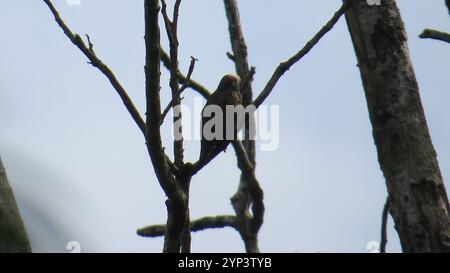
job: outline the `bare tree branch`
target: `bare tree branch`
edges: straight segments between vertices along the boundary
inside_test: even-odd
[[[166,32],[169,40],[170,52],[170,85],[172,92],[172,99],[174,108],[174,111],[177,111],[176,105],[178,107],[181,103],[179,88],[178,75],[179,71],[178,56],[178,42],[177,27],[179,12],[179,7],[182,1],[177,0],[175,4],[173,16],[173,23],[169,18],[167,12],[167,6],[165,1],[161,0],[162,6],[162,12],[164,20]],[[182,131],[181,123],[182,117],[182,113],[180,112],[174,112],[173,119],[174,124],[178,124],[179,126],[173,126],[174,135],[180,135],[180,137],[174,140],[174,160],[175,166],[179,167],[183,165],[183,152],[184,154]]]
[[[193,232],[201,231],[207,229],[213,229],[218,228],[231,227],[236,228],[236,217],[231,215],[222,215],[224,216],[205,217],[195,220],[190,223],[190,230]],[[153,225],[138,229],[137,234],[144,237],[159,237],[165,235],[166,225]]]
[[[260,106],[270,94],[280,78],[287,71],[296,63],[309,53],[312,48],[319,42],[324,35],[330,31],[349,7],[349,3],[352,1],[346,0],[339,9],[332,17],[311,40],[307,42],[305,46],[293,56],[286,61],[279,64],[279,65],[276,69],[264,88],[257,98],[256,98],[253,103],[257,109]]]
[[[192,75],[197,59],[191,56],[191,61],[186,79],[181,87],[178,92],[180,96],[188,87],[189,87],[191,75]],[[173,97],[171,100],[164,110],[162,114],[161,121],[161,123],[162,125],[166,116],[170,110],[174,105],[174,103],[175,99]]]
[[[161,0],[162,8],[163,9],[161,9],[165,25],[165,27],[169,41],[170,44],[174,44],[176,43],[175,38],[175,34],[171,31],[173,31],[173,27],[172,23],[169,18],[167,12],[167,5],[165,1],[163,0]]]
[[[389,197],[387,197],[383,210],[382,215],[381,233],[380,248],[380,253],[386,253],[387,237],[387,225],[388,217],[389,213],[390,201]]]
[[[229,58],[233,60],[235,64],[235,68],[237,73],[243,81],[242,84],[241,89],[243,96],[242,104],[246,106],[252,103],[253,95],[251,82],[255,71],[254,67],[250,70],[248,62],[248,51],[240,21],[239,9],[236,0],[224,0],[224,5],[227,19],[230,38],[233,54],[227,54]],[[254,141],[250,139],[249,128],[250,120],[244,124],[245,126],[243,144],[249,157],[251,163],[255,165],[256,150]],[[254,119],[251,115],[248,119]]]
[[[187,76],[184,75],[180,72],[178,72],[178,77],[179,83],[184,85],[188,82],[187,87],[189,87],[194,90],[196,91],[206,99],[210,96],[211,92],[205,87],[198,82],[192,79],[189,79],[189,81],[187,81]],[[170,70],[170,57],[162,48],[161,51],[161,60],[164,66],[169,70]]]
[[[250,138],[250,125],[254,119],[253,115],[242,118],[246,119],[244,131],[245,134],[242,142],[238,141],[232,142],[237,156],[238,166],[241,170],[241,174],[240,183],[237,192],[231,199],[238,221],[238,230],[244,243],[247,252],[252,253],[258,253],[259,249],[257,237],[259,229],[263,222],[264,213],[263,192],[256,178],[254,171],[254,167],[256,163],[256,156],[255,141]],[[253,95],[251,83],[255,70],[254,66],[249,70],[247,47],[241,25],[238,6],[236,0],[224,0],[224,3],[233,54],[229,53],[227,55],[234,63],[237,74],[241,77],[242,81],[241,91],[243,95],[243,105],[246,106],[252,103]],[[249,216],[249,209],[251,205],[253,210],[253,215]]]
[[[159,93],[160,89],[160,64],[159,66],[160,56],[159,45],[160,37],[158,23],[159,5],[159,1],[155,0],[145,0],[145,31],[146,53],[146,63],[145,67],[146,83],[146,95],[147,109],[146,113],[147,119],[147,142],[150,156],[154,166],[156,174],[161,185],[167,196],[180,196],[179,191],[171,177],[164,150],[161,139],[160,127],[161,113],[160,97]]]
[[[93,49],[93,45],[88,35],[86,35],[88,40],[88,47],[84,42],[81,37],[77,34],[73,33],[65,23],[54,6],[50,0],[43,0],[46,5],[48,6],[54,17],[57,23],[66,35],[71,41],[75,45],[79,48],[82,53],[89,59],[89,63],[93,66],[99,69],[108,79],[114,88],[121,98],[125,106],[135,122],[138,126],[141,131],[145,137],[146,131],[146,126],[144,121],[141,117],[138,110],[134,105],[131,99],[110,68],[101,61],[96,55]]]
[[[443,41],[449,43],[450,43],[450,34],[445,32],[440,31],[431,29],[426,29],[418,36],[423,39],[427,38],[437,40]]]
[[[235,58],[233,54],[229,52],[226,52],[226,56],[232,61],[234,62],[235,60]]]
[[[180,235],[184,224],[179,222],[184,220],[184,208],[187,198],[186,194],[177,183],[171,173],[165,152],[162,144],[160,128],[161,121],[160,88],[160,35],[158,23],[159,11],[159,0],[145,0],[145,31],[146,53],[146,64],[145,68],[146,80],[147,122],[147,145],[154,169],[159,182],[168,198],[166,203],[168,211],[167,229],[165,235],[165,239],[163,252],[179,252],[180,242]]]
[[[260,186],[259,182],[255,175],[255,170],[242,143],[240,141],[236,141],[232,143],[238,159],[238,166],[241,171],[243,175],[246,179],[248,187],[251,188],[249,192],[252,200],[252,212],[253,216],[251,220],[250,230],[253,234],[257,234],[264,220],[264,213],[265,209],[263,201],[263,191]]]
[[[224,3],[230,36],[230,40],[233,52],[233,54],[230,53],[226,55],[234,61],[237,74],[243,79],[248,76],[250,71],[248,62],[247,57],[248,56],[247,47],[240,22],[240,18],[239,11],[236,0],[224,0]],[[252,94],[251,85],[249,83],[243,91],[243,101],[244,105],[250,104],[252,100]],[[250,158],[252,161],[254,159]]]
[[[180,169],[184,170],[184,151],[183,144],[182,121],[182,113],[179,107],[181,103],[180,92],[178,76],[179,72],[178,51],[179,42],[178,41],[178,25],[179,11],[181,0],[175,2],[172,22],[169,18],[167,12],[167,6],[164,0],[161,0],[162,6],[162,12],[165,24],[166,31],[169,39],[170,53],[170,85],[172,93],[172,100],[174,114],[173,119],[173,133],[175,137],[174,142],[174,165]],[[185,198],[178,206],[168,205],[168,210],[169,218],[172,218],[173,226],[179,227],[181,239],[179,239],[180,251],[183,253],[190,253],[191,245],[189,205],[189,187],[192,174],[183,171],[181,176],[177,177],[179,181],[177,181],[184,193]],[[191,63],[191,74],[196,60],[194,58]],[[190,79],[189,73],[187,81]],[[161,122],[164,120],[162,116]]]

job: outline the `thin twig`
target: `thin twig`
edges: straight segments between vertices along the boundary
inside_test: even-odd
[[[164,20],[166,32],[169,39],[170,53],[170,85],[172,93],[172,103],[173,107],[180,105],[180,97],[178,75],[179,71],[178,64],[178,40],[177,29],[178,25],[179,9],[182,0],[177,0],[174,7],[173,22],[169,18],[167,11],[167,6],[165,0],[161,0],[162,6],[162,10],[161,10]],[[173,128],[175,134],[181,135],[174,141],[174,162],[176,166],[182,166],[184,163],[184,154],[182,128],[181,126],[182,114],[180,111],[178,114],[173,116],[173,124],[181,124],[177,127]]]
[[[198,82],[190,78],[189,82],[188,87],[196,91],[197,92],[206,99],[211,95],[211,93],[208,89]],[[161,61],[165,67],[169,70],[170,70],[170,57],[162,48],[161,51]],[[184,75],[180,72],[178,72],[178,79],[179,83],[184,85],[187,81],[187,76]]]
[[[190,230],[193,232],[201,231],[207,229],[213,229],[218,228],[231,227],[236,228],[236,217],[231,215],[222,215],[224,216],[205,217],[195,220],[191,221],[190,226]],[[164,236],[166,228],[166,225],[153,225],[151,226],[144,227],[137,230],[137,235],[145,237],[157,237]]]
[[[187,89],[189,87],[190,83],[190,79],[193,72],[195,65],[195,61],[196,63],[197,59],[191,56],[191,61],[186,79],[181,87],[178,92],[179,95],[181,95],[183,91]],[[173,97],[171,100],[164,110],[162,114],[161,121],[161,125],[162,125],[166,116],[170,110],[174,105],[174,103],[175,99]]]
[[[181,0],[176,0],[175,5],[174,3],[173,18],[173,27],[176,31],[178,28],[178,26],[179,10],[181,2]],[[176,34],[175,39],[175,41],[178,41],[178,38]]]
[[[89,59],[89,63],[93,66],[99,69],[108,79],[114,88],[121,98],[125,106],[135,122],[143,134],[146,135],[146,125],[145,123],[131,99],[110,68],[101,61],[96,55],[93,50],[93,46],[88,35],[86,35],[88,40],[88,47],[84,42],[79,35],[72,32],[63,20],[54,6],[50,0],[43,0],[44,2],[49,8],[54,17],[55,20],[65,34],[71,41],[74,45],[78,47],[83,54]]]
[[[381,232],[380,249],[380,253],[386,253],[387,237],[387,224],[389,211],[390,205],[390,201],[389,196],[386,200],[383,210],[382,215]]]
[[[326,33],[328,33],[339,20],[341,16],[345,13],[349,6],[350,1],[346,0],[333,16],[320,30],[311,40],[307,42],[305,46],[293,56],[286,61],[279,64],[279,65],[276,69],[264,88],[257,98],[256,98],[253,103],[257,109],[265,100],[268,97],[283,74],[287,71],[296,63],[304,57],[321,39]]]
[[[185,196],[184,200],[174,200],[170,196],[168,202],[168,221],[167,223],[168,229],[172,229],[171,233],[178,237],[178,243],[177,250],[183,253],[190,253],[191,249],[191,243],[189,205],[189,187],[192,176],[190,173],[182,172],[182,176],[178,177],[178,182]],[[167,13],[167,6],[164,0],[161,0],[162,6],[162,12],[164,19],[166,31],[169,39],[170,53],[170,84],[172,96],[171,104],[173,105],[174,112],[181,103],[179,83],[178,76],[179,72],[178,51],[178,28],[179,8],[182,0],[177,0],[174,7],[173,20],[171,23]],[[174,135],[179,135],[173,140],[174,154],[174,163],[176,167],[184,169],[184,155],[182,125],[182,113],[178,111],[178,116],[174,113],[173,118],[173,124],[179,124],[173,127],[173,131]],[[164,116],[161,116],[160,125],[163,122]],[[192,75],[193,64],[190,73]],[[194,58],[191,62],[195,62]]]
[[[161,10],[163,17],[165,25],[165,27],[169,41],[170,44],[174,44],[175,42],[175,35],[173,32],[173,25],[168,16],[167,11],[167,5],[165,1],[163,0],[161,0],[162,8]]]
[[[89,46],[89,50],[93,52],[94,51],[93,48],[93,43],[92,43],[89,35],[87,33],[86,36],[88,43]]]
[[[235,60],[235,58],[233,54],[229,52],[226,52],[226,56],[232,61],[234,62]]]
[[[184,82],[179,91],[180,94],[190,85],[191,77],[195,67],[195,62],[199,60],[192,56],[191,57],[191,62],[188,70],[188,74],[187,74],[185,82]]]

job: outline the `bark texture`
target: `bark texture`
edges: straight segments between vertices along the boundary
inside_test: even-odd
[[[365,0],[354,1],[346,16],[348,26],[353,42],[365,92],[379,163],[385,177],[390,203],[390,212],[394,220],[404,252],[450,252],[450,230],[449,203],[433,145],[429,133],[420,97],[419,90],[409,55],[406,34],[399,10],[394,0],[387,0],[378,6],[368,6]]]
[[[147,104],[146,119],[146,143],[155,172],[159,182],[165,193],[168,198],[166,202],[168,217],[163,252],[176,253],[181,252],[181,238],[185,223],[188,216],[188,196],[183,188],[188,189],[191,176],[183,175],[183,179],[176,180],[170,169],[169,162],[162,143],[160,126],[161,122],[160,81],[160,32],[158,22],[160,7],[159,0],[145,0],[144,4],[145,16],[145,33],[146,55],[145,76],[146,74],[146,100]]]
[[[256,159],[256,151],[254,138],[250,133],[255,121],[253,114],[243,118],[245,118],[244,138],[241,144],[239,141],[233,144],[235,149],[238,161],[238,166],[241,171],[241,176],[238,190],[231,199],[232,204],[236,214],[237,220],[237,228],[244,243],[245,247],[247,253],[259,253],[258,233],[263,223],[265,209],[263,199],[263,191],[255,175]],[[241,86],[243,96],[242,103],[245,107],[253,102],[252,79],[255,72],[254,67],[249,68],[247,47],[241,25],[238,4],[236,0],[224,0],[224,5],[227,19],[231,45],[233,53],[231,59],[234,61],[236,73],[243,79],[245,86]],[[250,215],[250,207],[252,212]]]
[[[0,253],[27,253],[31,252],[31,248],[23,223],[16,205],[13,193],[8,181],[4,167],[0,157]]]

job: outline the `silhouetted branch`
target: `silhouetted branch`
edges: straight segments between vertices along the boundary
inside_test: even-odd
[[[180,236],[183,228],[184,210],[179,208],[184,208],[187,198],[188,198],[170,171],[170,167],[162,144],[160,128],[161,120],[161,110],[159,90],[160,90],[160,35],[158,23],[159,11],[159,0],[145,0],[144,4],[145,14],[145,27],[146,61],[145,69],[146,81],[147,123],[147,145],[154,169],[159,182],[168,198],[166,203],[168,212],[167,226],[169,227],[166,231],[163,252],[179,252],[180,246]]]
[[[161,11],[164,19],[165,27],[169,41],[170,53],[170,85],[172,93],[172,103],[174,107],[179,106],[181,103],[179,88],[178,75],[179,71],[178,54],[178,32],[177,25],[179,13],[179,7],[182,1],[177,0],[174,7],[173,21],[170,20],[167,11],[167,6],[165,1],[161,0],[162,5],[162,9]],[[174,161],[175,165],[179,167],[183,165],[183,157],[184,152],[183,143],[183,139],[181,122],[182,118],[182,113],[178,111],[178,115],[173,114],[173,123],[179,125],[173,127],[174,132],[174,136],[178,135],[174,141]],[[162,116],[161,122],[163,122],[163,118]]]
[[[195,65],[195,61],[196,63],[197,59],[191,56],[191,61],[186,79],[181,87],[178,92],[180,96],[184,90],[186,90],[190,83],[190,79],[193,72]],[[170,110],[174,105],[174,103],[175,99],[173,97],[171,100],[164,110],[162,114],[161,120],[161,124],[163,123],[166,116]]]
[[[164,0],[161,0],[162,6],[162,14],[164,19],[165,27],[169,41],[170,53],[170,84],[172,96],[171,103],[174,111],[173,120],[173,124],[178,126],[173,126],[173,131],[174,139],[173,143],[174,151],[174,165],[179,168],[184,167],[184,155],[182,125],[182,112],[176,107],[181,105],[180,90],[178,76],[179,72],[178,51],[179,42],[178,41],[178,26],[179,8],[182,0],[177,0],[174,6],[173,17],[173,21],[170,20],[167,11],[167,6]],[[178,227],[180,233],[179,244],[179,250],[183,253],[190,253],[191,245],[189,205],[189,188],[192,175],[183,173],[177,181],[184,193],[185,199],[176,206],[170,203],[174,200],[168,200],[168,212],[172,225]],[[191,63],[192,69],[195,62],[194,58]],[[164,112],[163,114],[160,125],[164,119]],[[188,82],[190,76],[188,74]]]
[[[263,192],[255,176],[254,169],[256,162],[256,156],[255,141],[250,138],[250,125],[254,120],[254,116],[251,115],[243,119],[248,118],[245,123],[243,142],[235,141],[233,144],[237,156],[238,166],[241,170],[241,176],[239,186],[237,192],[232,198],[232,202],[238,221],[238,230],[245,245],[246,251],[250,253],[259,252],[259,249],[257,237],[259,229],[263,222],[264,213]],[[252,103],[253,97],[251,82],[255,72],[255,67],[249,68],[247,47],[241,25],[238,6],[236,0],[224,0],[224,3],[233,53],[227,53],[227,56],[234,62],[236,71],[241,78],[241,91],[243,95],[242,105],[246,106]],[[249,217],[249,209],[251,205],[253,211],[253,215]]]
[[[387,198],[383,209],[382,216],[381,230],[380,249],[380,253],[386,253],[387,237],[387,224],[389,212],[390,204],[390,200],[388,196]]]
[[[235,58],[233,54],[229,52],[226,52],[226,56],[232,61],[234,62],[235,60]]]
[[[249,192],[252,200],[252,212],[253,216],[250,223],[250,228],[252,233],[256,234],[259,230],[264,220],[264,213],[265,209],[263,201],[263,191],[260,186],[259,182],[255,175],[255,170],[253,164],[251,163],[247,153],[243,145],[240,141],[233,142],[233,146],[235,150],[237,158],[238,166],[246,180],[248,186],[250,190]]]
[[[245,79],[250,73],[247,57],[248,56],[247,47],[240,22],[240,18],[239,11],[236,0],[224,0],[224,5],[227,19],[231,45],[232,47],[233,53],[227,53],[227,55],[230,59],[234,61],[237,74],[242,78],[240,79]],[[246,105],[250,104],[252,99],[251,100],[252,93],[250,84],[246,84],[246,89],[243,88],[243,104]]]
[[[443,41],[449,43],[450,43],[450,34],[445,32],[440,31],[431,29],[426,29],[418,36],[423,39],[427,38],[437,40]]]
[[[191,221],[190,226],[190,230],[193,232],[201,231],[207,229],[213,229],[218,228],[231,227],[236,228],[236,217],[231,215],[222,215],[224,216],[205,217],[195,220]],[[166,225],[153,225],[138,229],[137,234],[144,237],[159,237],[165,235]]]
[[[205,99],[209,97],[211,93],[208,89],[198,82],[192,79],[189,79],[188,87],[196,91],[205,98]],[[170,70],[170,57],[162,48],[161,51],[161,61],[165,67],[169,70]],[[187,81],[187,76],[184,75],[180,72],[178,72],[178,79],[179,83],[184,85]]]
[[[57,23],[66,35],[71,41],[75,45],[79,48],[82,53],[89,59],[89,63],[93,66],[99,69],[108,79],[114,88],[121,98],[125,106],[145,137],[146,131],[146,126],[144,121],[141,117],[137,109],[134,105],[131,99],[110,68],[101,61],[96,55],[93,49],[93,45],[88,35],[86,35],[88,40],[88,47],[79,35],[72,32],[63,20],[54,6],[50,0],[43,0],[46,5],[48,6],[54,17]]]
[[[169,18],[167,12],[167,5],[165,1],[163,0],[161,0],[162,8],[163,9],[161,9],[165,25],[165,27],[169,41],[170,44],[175,44],[176,42],[176,38],[174,33],[172,33],[173,29],[173,27],[172,23]]]

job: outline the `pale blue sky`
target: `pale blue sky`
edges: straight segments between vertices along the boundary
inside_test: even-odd
[[[134,233],[138,227],[166,222],[164,195],[157,182],[140,133],[107,80],[103,75],[86,63],[86,59],[63,34],[41,0],[6,1],[0,10],[0,25],[3,41],[0,46],[0,151],[35,251],[65,251],[67,241],[80,241],[83,251],[133,251],[160,252],[163,240],[140,238]],[[299,63],[286,73],[265,104],[280,106],[280,148],[272,152],[257,152],[257,174],[264,189],[267,214],[260,235],[260,249],[265,252],[366,252],[367,242],[379,240],[381,212],[386,195],[384,181],[378,164],[359,73],[345,21],[343,17],[335,28]],[[81,6],[69,6],[64,0],[55,0],[54,4],[74,32],[90,35],[99,57],[113,69],[144,115],[144,78],[143,1],[81,0]],[[249,49],[249,62],[257,68],[254,83],[255,94],[260,91],[278,63],[295,53],[330,17],[339,6],[341,1],[239,0],[243,28]],[[443,0],[423,1],[398,1],[409,36],[410,48],[433,141],[437,150],[444,179],[450,178],[450,128],[448,106],[450,99],[450,47],[446,43],[416,38],[426,26],[449,31],[450,19]],[[224,53],[230,50],[222,0],[190,0],[182,3],[179,34],[181,68],[186,71],[191,55],[199,59],[193,77],[211,89],[216,87],[222,75],[234,72],[233,66]],[[236,190],[239,176],[234,155],[232,151],[220,156],[192,179],[191,218],[232,213],[229,199]],[[192,248],[194,252],[243,252],[242,241],[233,229],[199,232],[193,235]],[[186,156],[190,161],[197,158],[199,149],[198,141],[186,141]],[[399,243],[391,222],[389,226],[389,251],[400,251]],[[168,73],[163,69],[163,106],[169,101]],[[166,121],[163,132],[166,149],[171,152],[170,123]],[[196,93],[186,90],[184,103],[191,106]]]

